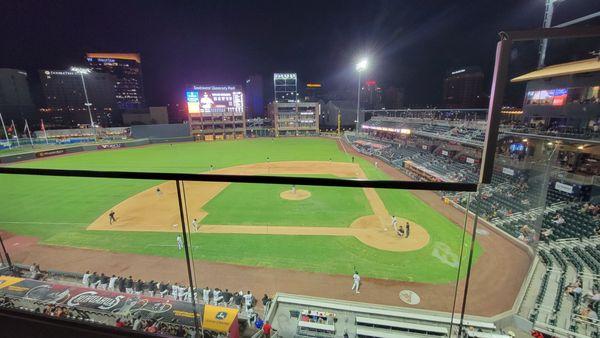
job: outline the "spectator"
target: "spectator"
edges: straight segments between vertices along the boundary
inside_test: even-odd
[[[142,324],[142,322],[139,316],[137,317],[136,317],[133,323],[132,329],[135,331],[140,331]]]
[[[277,331],[272,328],[272,327],[269,321],[265,321],[264,325],[262,327],[262,331],[264,335],[266,338],[270,338],[272,329],[273,331]]]
[[[119,328],[123,328],[125,327],[125,323],[121,318],[117,318],[116,321],[115,326]]]
[[[263,299],[262,297],[262,302],[263,306],[267,306],[268,302],[269,304],[271,300],[267,294],[264,294]]]

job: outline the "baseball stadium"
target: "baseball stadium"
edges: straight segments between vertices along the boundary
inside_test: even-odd
[[[600,60],[591,58],[546,67],[511,78],[496,72],[489,109],[359,109],[354,130],[338,129],[332,132],[318,126],[324,115],[318,102],[271,103],[266,120],[247,119],[243,108],[212,109],[213,101],[244,102],[238,85],[193,85],[186,89],[188,120],[180,124],[152,124],[110,128],[91,125],[75,129],[44,129],[25,135],[4,133],[0,154],[0,312],[40,322],[43,317],[59,330],[75,326],[101,337],[112,335],[178,337],[265,337],[264,325],[277,331],[271,337],[470,337],[485,338],[536,337],[600,337],[600,179]],[[525,86],[523,109],[503,108],[501,96],[494,93],[509,82]],[[510,58],[509,53],[499,53],[496,66]],[[280,81],[288,81],[297,74],[279,74]]]

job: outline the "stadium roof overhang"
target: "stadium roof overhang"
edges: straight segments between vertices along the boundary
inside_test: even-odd
[[[600,58],[591,58],[589,59],[583,60],[560,64],[549,66],[517,77],[512,79],[511,82],[520,82],[563,76],[586,73],[596,72],[600,72]]]

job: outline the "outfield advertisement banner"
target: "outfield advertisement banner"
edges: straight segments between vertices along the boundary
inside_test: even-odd
[[[175,318],[178,323],[189,326],[194,325],[192,304],[168,299],[140,296],[130,294],[113,292],[104,290],[55,284],[29,279],[6,276],[0,276],[0,291],[8,296],[40,301],[46,303],[76,308],[82,310],[91,310],[110,313],[120,316],[139,314],[145,317],[164,318],[161,320],[170,322]],[[201,306],[198,306],[198,313],[201,313]]]
[[[66,150],[64,149],[54,149],[56,150],[41,151],[36,153],[35,156],[38,158],[53,156],[61,155],[66,153]]]
[[[112,144],[106,144],[98,145],[97,148],[98,150],[113,149],[121,148],[125,147],[125,144],[123,143],[116,143]]]

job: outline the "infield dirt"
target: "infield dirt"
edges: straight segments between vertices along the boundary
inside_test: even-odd
[[[398,218],[399,226],[409,222],[411,226],[410,236],[406,238],[397,235],[391,225],[391,216],[374,188],[362,188],[374,214],[358,218],[347,227],[267,226],[202,224],[195,232],[202,233],[267,234],[278,235],[353,236],[365,244],[381,250],[400,252],[417,250],[427,245],[429,241],[429,234],[422,226],[406,219]],[[132,196],[108,210],[89,226],[89,230],[180,232],[181,228],[176,187],[173,181],[163,183]],[[359,164],[351,163],[315,161],[288,161],[260,163],[224,168],[210,171],[214,174],[245,175],[332,175],[342,178],[350,178],[367,179]],[[211,182],[184,182],[185,197],[187,208],[188,220],[197,219],[199,223],[208,213],[201,208],[226,188],[231,183]],[[110,224],[108,215],[111,211],[115,212],[117,221]],[[310,191],[310,186],[304,188]]]

